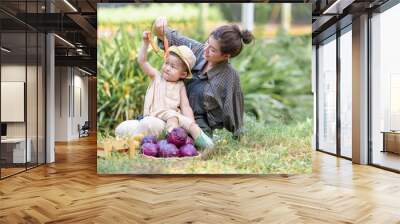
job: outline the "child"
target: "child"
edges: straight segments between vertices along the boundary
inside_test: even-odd
[[[203,148],[211,149],[215,146],[212,141],[195,122],[193,112],[189,104],[185,86],[182,80],[186,78],[192,78],[191,70],[195,63],[196,59],[192,51],[187,46],[171,46],[168,50],[168,54],[162,67],[161,72],[152,67],[147,61],[147,52],[150,41],[149,36],[149,31],[143,32],[143,43],[139,52],[138,61],[141,68],[152,80],[145,95],[144,110],[143,116],[151,116],[156,117],[166,122],[166,128],[168,132],[177,127],[183,127],[194,139],[196,146]]]

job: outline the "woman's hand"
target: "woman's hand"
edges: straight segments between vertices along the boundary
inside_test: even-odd
[[[167,21],[166,17],[158,17],[155,21],[154,28],[155,33],[159,39],[163,39],[164,32],[167,28]]]
[[[145,44],[149,44],[150,42],[150,31],[144,31],[142,37],[142,39]]]

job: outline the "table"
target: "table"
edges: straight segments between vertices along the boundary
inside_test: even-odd
[[[390,152],[398,154],[400,154],[400,131],[384,131],[380,133],[383,133],[383,151],[381,152]]]
[[[26,155],[25,152],[25,138],[8,138],[4,139],[1,139],[1,153],[2,159],[4,159],[9,163],[22,163],[31,162],[31,146],[32,142],[30,138],[27,138],[26,141],[28,143],[27,146]]]

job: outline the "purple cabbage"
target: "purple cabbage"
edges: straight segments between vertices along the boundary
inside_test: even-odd
[[[161,140],[157,142],[158,146],[160,147],[162,145],[168,144],[168,141],[166,140]]]
[[[189,144],[193,145],[194,144],[194,140],[190,137],[188,136],[186,139],[186,140],[185,144]]]
[[[150,143],[157,144],[157,140],[155,136],[153,136],[149,135],[151,136],[146,136],[142,139],[141,144],[142,145],[146,143]]]
[[[179,150],[174,144],[166,143],[159,143],[159,157],[175,157],[179,156]]]
[[[168,132],[167,139],[168,143],[174,144],[177,147],[179,147],[185,144],[188,136],[186,131],[182,128],[174,128],[169,134]]]
[[[151,143],[145,143],[141,146],[141,150],[144,155],[150,156],[157,157],[159,152],[159,148],[157,144]]]
[[[198,153],[195,147],[191,144],[186,144],[182,146],[181,146],[179,150],[179,155],[182,157],[186,157],[197,156],[198,154]]]

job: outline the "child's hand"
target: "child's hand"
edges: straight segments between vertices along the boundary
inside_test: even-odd
[[[142,39],[144,43],[149,44],[150,42],[150,32],[148,31],[144,31],[143,34]]]

